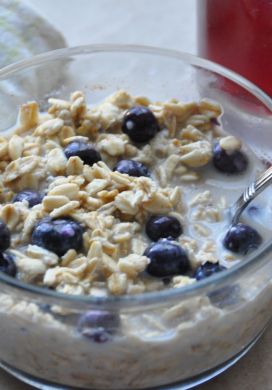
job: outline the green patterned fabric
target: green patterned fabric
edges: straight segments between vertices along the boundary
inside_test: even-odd
[[[43,52],[67,46],[66,43],[62,35],[49,23],[24,4],[23,1],[9,0],[0,0],[0,68],[6,65],[34,55]]]

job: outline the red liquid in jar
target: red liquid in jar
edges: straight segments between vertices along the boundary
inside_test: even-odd
[[[250,80],[272,97],[272,0],[198,0],[198,51],[200,56],[209,59],[235,71]],[[228,85],[228,89],[234,88],[234,86]]]

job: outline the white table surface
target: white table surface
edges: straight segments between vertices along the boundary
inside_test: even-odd
[[[196,0],[190,0],[64,0],[23,0],[48,20],[63,33],[69,46],[93,43],[114,43],[141,44],[157,46],[175,49],[196,54]],[[270,348],[272,344],[272,329],[270,328],[254,348],[234,367],[212,381],[197,388],[201,390],[272,390],[272,352]],[[0,370],[0,390],[32,390],[32,387],[21,383]]]

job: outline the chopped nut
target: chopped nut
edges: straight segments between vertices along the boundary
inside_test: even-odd
[[[120,90],[108,97],[107,101],[116,106],[122,109],[126,109],[132,106],[134,102],[132,98],[127,92],[123,90]]]
[[[198,141],[203,139],[204,137],[204,136],[203,132],[202,132],[195,127],[191,125],[188,125],[186,128],[182,129],[181,133],[180,131],[180,137],[183,139],[187,139],[191,141]]]
[[[43,203],[42,201],[45,210],[47,211],[51,211],[62,206],[66,204],[70,201],[68,197],[63,195],[48,195],[43,198]]]
[[[42,275],[46,272],[47,267],[44,262],[40,259],[28,258],[30,257],[22,256],[23,257],[18,256],[18,252],[16,251],[10,251],[10,252],[15,254],[14,258],[15,258],[17,268],[20,274],[24,281],[29,283],[34,282],[36,278],[41,276]]]
[[[144,196],[143,192],[139,191],[133,192],[135,191],[125,191],[116,196],[116,197],[114,202],[117,208],[121,211],[126,214],[132,215],[136,215],[138,213],[140,205],[142,204],[143,196]]]
[[[22,157],[22,155],[24,147],[24,142],[23,138],[15,134],[11,138],[8,145],[8,152],[11,159],[11,160],[15,160],[21,157]]]
[[[33,171],[37,166],[40,161],[40,158],[36,156],[31,156],[29,157],[23,157],[11,162],[6,168],[4,175],[4,182],[10,182],[24,175]]]
[[[73,134],[68,137],[68,136],[63,140],[63,144],[66,145],[72,142],[77,141],[88,142],[89,140],[89,138],[88,137],[80,136]]]
[[[180,181],[185,182],[190,182],[195,181],[199,179],[199,175],[195,172],[191,172],[193,173],[186,173],[188,174],[181,175],[180,180]]]
[[[127,289],[127,278],[126,274],[122,273],[121,274],[117,273],[113,273],[107,280],[107,283],[109,291],[114,295],[121,295],[125,293]]]
[[[77,276],[75,271],[74,270],[63,267],[56,266],[55,268],[51,268],[46,271],[44,275],[43,281],[44,285],[51,286],[56,286],[62,282],[62,283],[71,284],[76,284],[78,281],[78,276]]]
[[[31,212],[29,212],[24,222],[23,230],[22,232],[22,236],[23,240],[26,240],[31,233],[37,221],[39,220],[40,216],[40,210],[38,210],[32,209]]]
[[[63,126],[59,134],[59,137],[62,142],[63,145],[66,145],[74,140],[75,137],[76,139],[76,134],[74,129],[72,128],[74,127],[69,126],[65,125],[67,126]]]
[[[101,152],[106,152],[108,155],[113,156],[120,156],[124,154],[125,150],[125,146],[128,141],[128,137],[121,135],[122,136],[114,135],[108,135],[107,137],[103,139],[98,143],[98,147]]]
[[[83,170],[83,162],[79,157],[75,156],[69,158],[66,168],[66,171],[67,175],[78,175],[82,174]]]
[[[51,218],[58,218],[58,217],[70,215],[74,210],[80,206],[80,203],[77,201],[70,201],[70,202],[64,205],[53,210],[50,214]]]
[[[149,259],[145,256],[140,256],[135,254],[131,254],[127,256],[119,259],[118,264],[118,266],[121,272],[125,273],[128,277],[132,279],[136,277],[139,273],[144,271],[149,263]]]
[[[65,267],[66,266],[74,260],[75,260],[77,256],[77,252],[73,249],[70,249],[63,257],[62,255],[61,265]]]
[[[221,105],[214,101],[209,99],[202,99],[199,104],[199,109],[201,113],[207,116],[212,118],[216,117],[216,118],[220,116],[222,113],[222,109]]]
[[[173,207],[171,202],[169,198],[163,194],[158,192],[151,193],[148,200],[143,202],[143,205],[146,210],[152,213],[165,213],[169,212],[172,208]]]
[[[192,284],[196,282],[196,279],[185,276],[175,276],[172,281],[173,285],[174,288],[178,288],[186,286]]]
[[[64,125],[64,124],[63,120],[59,118],[54,118],[56,119],[51,119],[46,121],[37,127],[34,133],[34,135],[48,136],[52,136],[60,132],[60,131]]]
[[[91,245],[87,256],[89,259],[96,258],[101,258],[102,254],[103,254],[102,247],[101,243],[97,241],[94,241]]]
[[[49,191],[48,195],[59,195],[67,197],[71,200],[73,200],[78,199],[79,195],[79,188],[77,184],[71,183],[65,183],[55,187],[51,190]]]
[[[29,102],[21,106],[19,112],[19,123],[20,127],[17,129],[17,133],[20,133],[33,128],[38,124],[39,116],[39,107],[37,103],[33,101],[34,102]]]
[[[233,136],[226,136],[228,137],[221,138],[219,142],[220,145],[222,149],[224,149],[227,153],[232,154],[232,153],[241,149],[241,141],[235,137]]]
[[[57,106],[55,107],[63,109],[64,108],[69,109],[70,107],[70,102],[60,99],[56,98],[49,98],[48,101],[49,104],[52,105]]]
[[[92,196],[96,194],[100,191],[104,189],[108,186],[108,181],[104,179],[94,179],[86,186],[86,190],[89,195]]]
[[[182,152],[181,160],[184,164],[190,167],[200,167],[207,164],[210,160],[212,156],[212,149],[211,144],[207,141],[197,141],[181,147],[180,148],[181,154]]]
[[[15,205],[11,204],[4,205],[0,212],[1,218],[8,226],[11,230],[15,228],[18,224],[20,220],[20,212]]]
[[[49,251],[39,246],[33,245],[28,245],[26,252],[28,256],[29,256],[36,259],[41,259],[43,263],[49,266],[52,266],[57,264],[58,262],[58,256],[52,252]]]
[[[56,149],[53,149],[48,153],[47,166],[50,172],[54,175],[59,175],[64,173],[66,169],[67,161],[67,160],[62,150],[58,148],[54,148]]]

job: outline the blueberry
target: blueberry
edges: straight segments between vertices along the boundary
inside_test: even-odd
[[[122,131],[129,136],[132,141],[138,143],[146,143],[154,137],[159,129],[159,125],[157,120],[153,113],[149,109],[145,107],[139,106],[135,106],[127,111],[124,116],[122,126]]]
[[[51,305],[44,303],[40,303],[42,304],[38,304],[38,305],[41,310],[42,311],[46,313],[51,313]]]
[[[120,325],[120,321],[119,316],[113,313],[106,311],[102,311],[95,310],[84,313],[80,318],[78,324],[78,329],[81,334],[86,337],[98,343],[103,343],[110,340],[116,332]]]
[[[129,176],[139,177],[144,176],[149,177],[150,175],[148,168],[143,164],[139,162],[132,160],[120,160],[116,165],[113,170],[121,173],[131,175]]]
[[[9,229],[4,222],[0,220],[0,252],[2,252],[9,248],[10,244],[11,236],[10,230]]]
[[[208,296],[212,304],[217,307],[222,308],[229,306],[236,305],[240,303],[241,297],[240,295],[241,291],[240,286],[236,284],[237,285],[227,285],[218,289],[212,291],[208,293]]]
[[[65,155],[68,159],[73,156],[77,156],[82,160],[84,164],[91,166],[99,161],[101,161],[101,157],[98,151],[91,144],[81,141],[72,141],[64,150]]]
[[[152,276],[159,277],[164,277],[176,275],[182,275],[186,273],[189,269],[189,261],[185,251],[182,247],[176,244],[169,240],[165,239],[162,239],[157,242],[152,244],[145,250],[144,255],[150,259],[150,263],[148,265],[146,270],[148,274]]]
[[[43,196],[38,192],[30,189],[28,190],[29,189],[25,190],[24,190],[16,194],[13,199],[13,202],[18,202],[27,201],[29,206],[29,208],[31,208],[36,205],[41,203],[42,201]]]
[[[182,232],[182,228],[180,223],[178,219],[172,216],[162,215],[156,215],[150,217],[146,224],[145,230],[147,235],[151,240],[156,241],[162,238],[170,238],[174,239],[180,236]]]
[[[214,125],[219,126],[220,124],[219,119],[216,117],[214,117],[210,119],[211,124]]]
[[[253,205],[249,207],[248,206],[247,212],[249,215],[254,217],[255,216],[259,214],[260,213],[260,209],[257,206]]]
[[[6,253],[1,253],[0,256],[0,271],[10,276],[15,277],[17,273],[17,268],[14,261],[12,256],[10,254]]]
[[[233,252],[238,253],[245,254],[249,252],[250,250],[258,248],[262,241],[262,239],[258,232],[253,228],[247,225],[240,223],[236,224],[238,225],[233,225],[228,231],[223,241],[224,247]]]
[[[57,254],[59,256],[64,255],[68,250],[73,249],[77,251],[81,250],[83,243],[83,229],[81,225],[69,218],[52,220],[47,218],[40,221],[35,227],[32,234],[32,244],[42,247]]]
[[[216,273],[226,270],[226,267],[223,266],[218,263],[216,263],[206,262],[206,263],[202,265],[197,268],[194,274],[194,278],[198,280],[201,280],[211,276]]]
[[[241,173],[245,171],[248,165],[248,160],[246,156],[240,151],[235,151],[232,153],[228,153],[222,148],[221,147],[219,143],[218,143],[214,146],[213,153],[213,163],[216,169],[224,173],[233,174]]]

